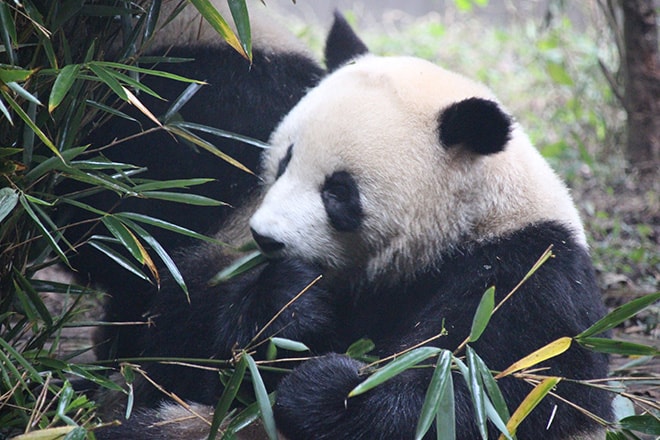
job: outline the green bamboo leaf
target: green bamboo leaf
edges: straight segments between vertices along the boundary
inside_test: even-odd
[[[652,414],[646,414],[642,415],[630,416],[620,420],[619,423],[623,429],[632,430],[655,436],[660,436],[660,419]]]
[[[30,170],[24,177],[29,183],[40,178],[50,171],[56,169],[61,169],[64,165],[61,160],[68,161],[85,152],[88,146],[84,146],[68,149],[62,152],[61,157],[51,157],[45,160]]]
[[[9,111],[5,105],[2,99],[1,98],[0,100],[0,111],[6,118],[12,126],[14,125],[13,120]]]
[[[466,346],[466,353],[468,369],[468,375],[465,379],[469,382],[473,406],[475,413],[475,421],[479,429],[480,434],[483,440],[488,440],[486,405],[486,393],[478,367],[475,364],[475,358],[476,354],[470,346]]]
[[[375,349],[375,345],[372,340],[364,338],[357,341],[350,345],[345,354],[352,358],[360,358],[367,354]]]
[[[481,299],[474,316],[470,333],[469,340],[471,342],[477,341],[485,329],[491,317],[495,303],[495,287],[492,286],[486,290]]]
[[[118,239],[121,244],[128,250],[135,260],[143,264],[146,262],[143,253],[143,249],[135,237],[123,223],[112,215],[102,217],[101,219],[103,223],[113,236]]]
[[[148,282],[152,282],[151,281],[148,276],[147,276],[140,270],[122,255],[117,252],[111,248],[97,240],[105,239],[104,237],[96,236],[92,236],[88,242],[89,245],[103,253],[125,269],[130,272],[142,279]]]
[[[40,106],[42,105],[38,98],[34,95],[28,91],[16,82],[10,82],[5,85],[19,96],[23,98],[27,101]]]
[[[187,86],[184,90],[172,103],[166,112],[161,119],[164,124],[168,123],[191,98],[201,89],[202,85],[200,84],[192,83]]]
[[[37,370],[33,366],[31,362],[29,361],[7,342],[2,338],[0,336],[0,348],[1,348],[19,364],[20,364],[28,375],[30,380],[40,384],[44,384],[44,380]],[[20,373],[17,379],[21,377]]]
[[[110,69],[114,69],[125,70],[164,78],[187,83],[195,83],[203,85],[207,84],[205,81],[189,78],[163,71],[138,67],[133,65],[128,65],[120,63],[104,61],[94,61],[94,65]],[[192,59],[176,59],[183,61],[188,60],[192,61]]]
[[[208,142],[196,135],[182,128],[171,125],[164,126],[165,129],[178,136],[206,150],[236,167],[250,174],[254,174],[253,172],[238,161],[220,150],[214,145]]]
[[[79,64],[70,64],[61,69],[56,78],[49,97],[48,108],[49,113],[52,113],[56,107],[60,105],[66,95],[73,85],[80,71],[81,67]]]
[[[208,281],[208,285],[215,286],[229,280],[230,279],[248,271],[266,262],[267,260],[265,256],[258,250],[238,259],[228,266],[223,269]]]
[[[247,55],[249,60],[252,60],[252,47],[250,21],[248,11],[245,0],[228,0],[227,2],[231,12],[243,50]]]
[[[124,220],[131,220],[157,227],[207,242],[220,245],[227,246],[228,245],[212,237],[207,236],[169,222],[142,214],[130,212],[122,212],[114,214],[115,216]]]
[[[139,121],[136,119],[130,116],[125,113],[101,103],[96,102],[91,100],[86,100],[86,104],[90,106],[98,109],[106,113],[134,122],[139,125]]]
[[[478,370],[481,375],[482,382],[485,387],[493,409],[496,414],[496,417],[489,417],[503,433],[502,429],[506,429],[504,421],[508,420],[511,417],[504,397],[492,373],[481,358],[475,353],[473,357],[474,365]],[[489,413],[489,402],[486,402],[487,413]],[[508,431],[504,434],[508,436]]]
[[[47,327],[53,327],[53,322],[51,313],[44,303],[41,297],[28,280],[18,270],[14,269],[14,280],[17,281],[21,288],[22,293],[25,293],[30,304],[26,307],[32,307]]]
[[[252,425],[259,417],[259,406],[257,401],[248,406],[235,417],[232,420],[225,429],[221,440],[236,440],[236,435],[239,431]],[[273,404],[274,400],[271,393],[269,396],[271,405]]]
[[[271,337],[270,339],[275,346],[282,349],[296,352],[300,352],[311,351],[304,343],[285,338],[275,337]]]
[[[558,377],[548,377],[540,383],[528,394],[515,411],[507,423],[506,428],[514,436],[520,424],[533,410],[541,401],[557,384],[562,379]],[[503,436],[500,436],[499,440],[503,440]]]
[[[0,68],[0,83],[23,82],[27,80],[36,70],[34,69],[30,70],[22,69]]]
[[[220,206],[227,205],[226,203],[200,195],[183,193],[160,191],[144,191],[140,194],[146,198],[164,200],[191,205],[202,206]]]
[[[263,149],[269,149],[270,145],[262,141],[246,136],[220,129],[196,123],[184,121],[173,121],[168,125],[192,130],[199,131],[217,136],[223,138],[235,140]]]
[[[14,189],[7,187],[3,188],[0,188],[0,222],[11,213],[11,212],[18,203],[19,195]]]
[[[153,0],[149,5],[147,10],[142,38],[143,42],[149,40],[152,36],[157,25],[160,13],[161,4],[161,0]]]
[[[1,40],[8,58],[9,64],[14,65],[16,62],[16,56],[14,51],[14,47],[17,47],[17,35],[13,17],[9,8],[8,2],[0,2],[0,42]]]
[[[225,387],[221,397],[216,405],[208,439],[214,439],[216,436],[219,428],[226,417],[239,390],[244,378],[247,365],[247,361],[245,357],[241,357],[237,363],[235,369]]]
[[[157,240],[145,230],[138,225],[129,220],[125,223],[130,226],[152,249],[159,257],[170,273],[173,279],[185,293],[188,302],[190,302],[189,292],[182,275],[172,258]],[[158,274],[154,266],[152,272],[156,278],[158,278]]]
[[[243,48],[240,41],[221,15],[215,8],[210,0],[190,0],[204,18],[223,38],[226,42],[240,54],[247,59],[251,61],[251,59]]]
[[[41,140],[60,160],[64,161],[60,152],[54,144],[32,120],[27,114],[6,91],[0,89],[0,94],[4,99],[23,121]]]
[[[246,358],[252,381],[255,394],[260,411],[264,429],[270,440],[277,440],[278,438],[277,430],[275,424],[270,400],[257,366],[253,358],[246,351],[241,354]]]
[[[348,397],[354,397],[364,393],[383,383],[410,368],[441,352],[441,349],[434,347],[421,347],[405,353],[378,370],[357,386],[349,393]]]
[[[655,356],[660,355],[660,350],[654,347],[640,344],[605,338],[590,337],[577,339],[576,340],[579,344],[588,349],[599,352],[605,353],[626,355],[635,356]]]
[[[132,188],[137,194],[143,191],[158,190],[176,188],[186,188],[207,183],[216,180],[212,178],[194,178],[192,179],[186,179],[166,180],[150,182],[136,185]]]
[[[130,86],[137,90],[144,92],[160,100],[164,100],[161,96],[152,89],[144,84],[134,79],[129,76],[115,70],[111,69],[107,69],[106,72],[114,77],[121,84],[125,84]]]
[[[19,198],[20,203],[33,221],[41,233],[48,243],[50,247],[59,257],[66,265],[70,267],[70,264],[67,257],[60,247],[57,242],[50,233],[45,227],[31,206],[31,202],[25,197],[22,194]]]
[[[67,435],[77,429],[79,427],[73,426],[64,426],[60,427],[50,428],[41,429],[24,434],[19,435],[11,438],[13,440],[57,440],[66,438],[66,434]]]
[[[128,96],[125,89],[121,85],[115,77],[110,70],[95,62],[90,62],[87,66],[94,74],[116,94],[124,101],[128,101]]]
[[[445,440],[455,440],[456,436],[455,431],[455,425],[454,394],[451,368],[452,358],[452,353],[448,350],[442,350],[437,363],[430,383],[426,393],[416,430],[415,439],[421,440],[429,430],[435,418],[436,421],[437,438]],[[441,421],[436,419],[441,416]]]
[[[620,306],[613,310],[586,330],[575,337],[578,343],[580,339],[604,332],[613,328],[622,322],[638,313],[640,311],[650,305],[660,300],[660,292],[657,293],[646,295]]]

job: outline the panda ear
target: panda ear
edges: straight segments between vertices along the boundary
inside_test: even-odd
[[[511,118],[501,110],[498,104],[490,100],[479,98],[469,98],[451,105],[443,110],[439,117],[439,135],[441,144],[447,148],[460,145],[476,153],[484,155],[497,153],[503,150],[510,138],[511,130]]]
[[[325,55],[326,65],[328,72],[332,72],[345,64],[345,63],[358,56],[369,52],[367,47],[355,33],[344,17],[340,12],[335,11],[334,16],[334,22],[326,40]]]

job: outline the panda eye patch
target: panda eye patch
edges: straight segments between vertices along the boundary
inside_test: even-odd
[[[346,232],[356,230],[362,222],[363,216],[358,185],[350,173],[343,171],[338,171],[326,178],[321,191],[321,197],[327,214],[331,224],[337,230]]]
[[[277,171],[276,178],[277,179],[283,174],[287,167],[290,161],[292,156],[292,152],[293,144],[289,146],[285,155],[280,161],[278,165]]]

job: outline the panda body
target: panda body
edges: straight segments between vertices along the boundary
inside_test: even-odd
[[[210,287],[206,281],[232,259],[209,244],[187,251],[185,274],[191,274],[191,304],[174,303],[172,289],[165,289],[151,308],[156,325],[144,334],[145,355],[230,358],[235,348],[248,346],[261,328],[320,274],[324,277],[278,315],[261,338],[275,335],[304,342],[316,357],[300,364],[287,376],[266,381],[278,390],[274,410],[278,431],[287,439],[412,439],[433,369],[410,369],[362,395],[348,398],[348,393],[365,378],[361,371],[366,365],[342,354],[357,339],[368,338],[375,343],[374,355],[385,358],[422,343],[454,351],[468,335],[474,313],[485,290],[495,285],[497,303],[514,288],[549,247],[554,255],[527,280],[493,317],[480,339],[470,345],[491,370],[500,370],[553,340],[580,333],[604,314],[579,217],[567,189],[489,90],[463,77],[414,58],[383,58],[363,53],[364,46],[342,20],[337,20],[330,35],[353,44],[355,59],[337,69],[307,94],[285,118],[271,138],[271,147],[263,158],[263,194],[256,200],[248,226],[269,263],[223,284]],[[518,428],[518,438],[569,439],[602,439],[602,428],[559,399],[548,396]],[[159,365],[148,367],[151,376],[182,398],[212,405],[223,390],[216,379],[184,371],[181,366]],[[578,380],[607,377],[607,357],[576,347],[542,364],[544,373]],[[612,414],[608,394],[564,380],[555,393],[606,419]],[[454,378],[457,439],[480,439],[467,386],[458,374]],[[509,376],[497,381],[512,412],[533,387]],[[128,438],[167,438],[161,425],[146,427],[137,418],[116,431]],[[147,413],[152,421],[173,417],[170,405]],[[497,430],[489,425],[489,438],[498,438]],[[350,51],[338,57],[344,62],[351,59]],[[433,430],[424,438],[436,438]]]

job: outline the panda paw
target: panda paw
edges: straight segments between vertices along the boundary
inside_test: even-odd
[[[348,393],[364,379],[358,373],[363,364],[343,355],[332,354],[307,361],[297,368],[282,381],[278,387],[274,413],[278,429],[288,440],[309,439],[334,439],[345,438],[346,434],[345,427],[351,426],[352,414],[356,414],[361,397],[348,399]]]

